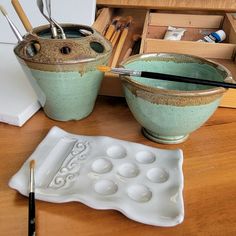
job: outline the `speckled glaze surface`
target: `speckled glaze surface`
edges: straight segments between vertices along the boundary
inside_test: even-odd
[[[137,77],[122,76],[121,78],[127,103],[136,120],[141,124],[143,133],[148,138],[157,142],[169,144],[179,143],[185,141],[191,132],[195,130],[205,123],[218,107],[220,100],[226,89],[220,87],[216,87],[201,85],[167,81]],[[225,67],[205,59],[193,56],[181,54],[160,53],[156,54],[143,54],[134,56],[129,58],[121,64],[123,67],[131,69],[186,76],[205,79],[209,80],[233,82],[231,74]]]
[[[48,25],[36,28],[31,32],[24,36],[24,40],[15,47],[14,51],[31,84],[37,93],[39,100],[47,116],[53,119],[62,121],[73,120],[78,120],[86,117],[92,112],[103,77],[103,73],[95,69],[99,65],[106,65],[111,55],[112,47],[110,43],[99,33],[90,27],[81,25],[61,24],[67,37],[66,39],[51,39]]]

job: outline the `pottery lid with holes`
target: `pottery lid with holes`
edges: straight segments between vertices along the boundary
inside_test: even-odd
[[[94,29],[88,26],[71,24],[61,24],[66,34],[66,39],[51,39],[50,34],[50,29],[49,25],[41,26],[33,29],[29,34],[25,35],[23,41],[19,42],[14,51],[21,63],[24,63],[32,69],[41,69],[49,71],[75,70],[74,66],[77,66],[78,70],[97,65],[106,63],[111,55],[112,47],[109,41],[104,38],[101,34]]]

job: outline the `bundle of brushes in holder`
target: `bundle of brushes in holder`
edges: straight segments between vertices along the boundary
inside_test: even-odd
[[[1,6],[1,11],[6,18],[12,30],[17,37],[18,43],[14,50],[16,56],[26,75],[35,91],[42,106],[47,116],[53,119],[62,121],[73,120],[79,120],[87,116],[92,112],[95,102],[104,74],[95,68],[99,65],[107,65],[112,52],[112,47],[107,39],[90,26],[66,23],[58,23],[52,16],[51,12],[52,6],[50,1],[37,0],[38,9],[49,24],[33,28],[18,1],[13,0],[15,8],[19,16],[27,31],[27,35],[22,35],[16,27],[8,15],[5,9]]]
[[[118,15],[113,18],[110,23],[106,28],[103,34],[107,40],[108,39],[111,43],[113,48],[113,51],[109,65],[113,67],[118,66],[119,62],[127,58],[131,55],[135,45],[141,38],[140,34],[135,34],[133,31],[133,24],[135,24],[134,20],[132,16],[120,16]],[[128,49],[124,55],[122,55],[122,50],[123,52],[124,47],[127,42],[130,44]],[[138,53],[138,51],[135,52]]]

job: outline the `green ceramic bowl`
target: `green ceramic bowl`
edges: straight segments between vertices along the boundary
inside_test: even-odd
[[[224,88],[178,82],[165,81],[138,77],[121,76],[125,97],[129,107],[135,118],[142,126],[142,130],[145,136],[150,139],[157,142],[169,144],[173,144],[183,142],[188,136],[192,132],[200,127],[213,113],[217,108],[220,102],[222,95],[227,91]],[[155,72],[206,79],[208,80],[233,82],[230,72],[223,66],[206,59],[189,55],[170,53],[154,53],[152,54],[141,54],[130,57],[120,64],[125,68],[138,70]]]
[[[79,120],[86,117],[92,112],[104,74],[95,68],[99,65],[106,65],[110,57],[112,50],[111,44],[97,31],[90,27],[81,25],[63,24],[62,26],[66,35],[67,39],[51,39],[50,27],[48,25],[35,28],[32,32],[24,36],[24,40],[15,47],[14,51],[19,61],[35,91],[42,106],[47,116],[53,119],[62,121],[73,120]]]

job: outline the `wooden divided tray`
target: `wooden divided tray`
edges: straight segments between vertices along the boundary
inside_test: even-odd
[[[132,38],[134,34],[140,34],[142,39],[139,53],[164,52],[170,52],[190,54],[207,58],[222,64],[230,70],[236,79],[236,65],[235,61],[236,43],[236,20],[232,14],[221,12],[215,15],[213,11],[210,12],[196,11],[189,13],[189,11],[167,11],[127,8],[102,8],[100,13],[94,25],[97,30],[104,34],[108,26],[114,18],[116,16],[122,16],[123,17],[132,16],[133,20],[127,39],[120,56],[117,65],[117,67],[122,60],[126,52],[132,43]],[[116,75],[106,74],[100,93],[101,95],[118,96],[123,96],[120,79]],[[219,29],[223,29],[228,37],[221,43],[213,43],[195,42],[210,33],[218,30]],[[172,26],[178,28],[185,28],[186,30],[180,42],[178,41],[165,40],[163,39],[168,26]],[[236,108],[236,91],[232,89],[229,89],[222,100],[221,106]]]

